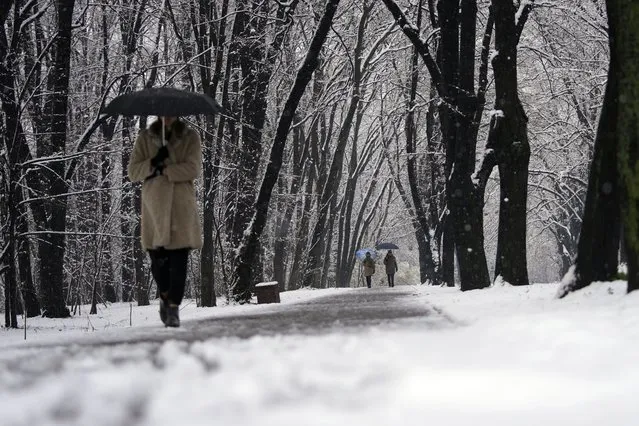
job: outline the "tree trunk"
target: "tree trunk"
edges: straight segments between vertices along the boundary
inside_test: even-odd
[[[410,193],[416,216],[418,226],[415,232],[417,240],[419,254],[420,272],[420,283],[426,283],[437,284],[440,279],[436,273],[431,246],[430,231],[427,214],[418,186],[418,179],[416,165],[416,147],[417,129],[415,123],[416,96],[419,72],[418,64],[419,54],[417,47],[414,47],[411,62],[411,75],[409,91],[409,97],[405,122],[405,127],[407,162],[407,170]],[[418,6],[417,29],[421,28],[422,14],[422,0],[419,0]]]
[[[17,241],[17,253],[18,269],[21,286],[21,291],[26,311],[24,314],[28,317],[38,316],[41,314],[40,305],[36,288],[33,281],[31,255],[31,251],[27,237],[20,237]],[[16,228],[18,234],[23,235],[28,232],[28,226],[26,212],[22,212],[17,219]],[[22,193],[18,191],[16,194],[19,197],[17,203],[14,203],[12,208],[17,214],[24,209],[18,209],[17,205],[23,201]]]
[[[455,287],[455,250],[454,235],[451,217],[449,213],[448,213],[443,216],[441,244],[441,271],[442,281],[449,287]]]
[[[266,33],[269,2],[250,2],[246,0],[239,3],[240,9],[236,16],[234,26],[234,38],[239,45],[237,58],[242,72],[242,78],[240,90],[242,97],[242,147],[239,153],[238,178],[238,194],[235,207],[228,210],[233,217],[231,239],[231,244],[238,248],[249,227],[253,227],[251,220],[256,200],[255,196],[257,185],[259,167],[262,154],[262,133],[266,117],[269,84],[277,57],[284,39],[284,30],[290,20],[286,19],[293,13],[298,3],[296,0],[278,6],[276,29],[276,35],[269,46],[267,44]],[[246,288],[234,287],[235,296],[239,300],[246,299]],[[245,284],[245,279],[234,276],[235,281]],[[253,258],[254,263],[260,261],[260,256]],[[253,270],[257,266],[261,271],[262,265],[252,265]],[[252,13],[248,13],[249,5]]]
[[[290,270],[289,277],[287,281],[288,285],[287,290],[293,290],[301,287],[301,272],[303,264],[303,258],[308,243],[311,211],[311,197],[306,196],[298,204],[298,208],[297,217],[299,218],[298,231],[295,240],[295,245],[292,264]],[[314,184],[315,178],[312,167],[309,167],[306,179],[305,193],[308,194],[312,193],[312,189]],[[311,135],[311,144],[318,140],[317,134],[317,130],[313,128]]]
[[[6,186],[8,201],[7,217],[10,227],[8,236],[9,252],[6,256],[6,262],[9,268],[5,277],[6,285],[6,298],[7,308],[5,312],[7,325],[17,324],[16,314],[17,300],[15,295],[17,288],[15,264],[15,256],[17,251],[18,259],[18,270],[22,283],[22,290],[28,316],[40,315],[39,303],[32,279],[28,243],[26,238],[16,238],[16,232],[25,233],[28,229],[26,218],[26,209],[22,203],[23,195],[18,183],[21,178],[21,172],[19,165],[31,158],[23,127],[19,119],[20,113],[15,85],[17,52],[15,50],[21,35],[20,30],[23,21],[13,22],[13,34],[10,41],[4,30],[5,22],[14,1],[8,1],[0,7],[0,77],[0,101],[4,117],[3,123],[0,123],[2,144],[5,148],[8,162],[7,167]],[[23,19],[28,16],[25,9]]]
[[[216,306],[215,287],[215,263],[214,230],[214,210],[215,190],[212,183],[213,177],[213,158],[214,144],[208,143],[212,138],[205,136],[204,163],[204,168],[203,173],[204,177],[203,214],[203,244],[201,252],[200,265],[200,305],[204,307]],[[212,123],[207,121],[207,130],[206,134],[208,135],[208,130],[212,130]]]
[[[607,6],[610,36],[611,67],[615,74],[609,75],[618,86],[618,123],[616,128],[617,152],[616,164],[618,171],[622,223],[625,230],[624,236],[628,270],[628,292],[639,290],[639,123],[639,66],[637,62],[639,51],[639,5],[636,1],[620,0],[607,0]],[[613,269],[611,264],[609,270]]]
[[[291,239],[289,234],[291,229],[291,225],[295,209],[294,197],[298,196],[302,182],[303,166],[305,163],[308,150],[308,141],[305,137],[301,126],[295,130],[293,137],[292,180],[288,193],[290,200],[284,203],[283,202],[284,210],[276,226],[276,232],[273,250],[273,277],[279,284],[280,291],[286,291],[287,287],[286,277],[287,267],[290,256]]]
[[[12,177],[18,167],[13,166],[13,170],[9,170],[8,182],[12,183],[8,190],[9,191],[8,198],[9,212],[8,236],[6,256],[6,263],[8,267],[5,273],[5,327],[17,328],[17,298],[16,249],[16,217],[17,209],[13,208],[15,201],[15,194],[19,189],[15,178]]]
[[[215,230],[215,204],[216,190],[219,168],[219,150],[217,146],[222,143],[221,138],[216,141],[214,120],[207,120],[204,138],[203,202],[203,244],[200,260],[200,306],[216,306],[215,283],[215,261],[216,253],[214,237]],[[229,0],[223,0],[220,13],[221,18],[218,24],[214,27],[215,9],[215,3],[199,0],[199,12],[192,11],[193,26],[200,64],[200,78],[204,92],[214,97],[223,71],[223,60],[226,37],[226,26]],[[216,49],[214,68],[211,63],[211,56],[206,54],[206,50],[213,47]],[[220,116],[218,124],[223,128],[224,118]]]
[[[48,76],[48,89],[50,93],[47,107],[44,111],[46,120],[49,124],[50,135],[40,136],[45,140],[38,141],[38,157],[46,157],[64,154],[66,149],[67,128],[68,95],[70,71],[72,27],[75,0],[57,0],[57,33],[53,48],[53,57],[51,71]],[[44,316],[57,318],[68,317],[70,313],[66,306],[64,296],[64,265],[66,218],[67,207],[66,198],[45,199],[42,203],[47,213],[46,224],[50,232],[42,234],[39,244],[41,286],[43,291]],[[64,161],[51,162],[47,169],[40,169],[46,193],[53,196],[64,194],[67,190],[67,184],[64,180],[65,172]]]
[[[495,110],[502,112],[492,115],[491,128],[495,133],[494,147],[490,142],[487,147],[496,149],[499,163],[500,187],[500,208],[495,278],[501,276],[503,280],[513,285],[528,285],[526,250],[526,234],[528,167],[530,154],[527,132],[527,118],[518,96],[517,65],[517,31],[515,19],[516,10],[512,0],[492,0],[495,22],[495,45],[497,53],[493,58],[492,63],[494,72],[496,96]]]
[[[617,160],[617,139],[619,107],[618,101],[619,96],[617,52],[611,43],[611,53],[607,84],[598,126],[591,167],[577,254],[573,271],[564,277],[558,296],[563,297],[572,292],[588,286],[592,281],[609,281],[617,271],[618,253],[620,238],[620,191],[618,185]],[[611,26],[611,40],[616,28]]]
[[[250,301],[250,288],[252,281],[254,263],[259,253],[259,241],[266,222],[271,193],[277,181],[283,158],[284,147],[295,112],[315,69],[319,63],[318,58],[336,12],[340,0],[328,0],[324,13],[319,23],[304,61],[298,72],[293,86],[286,102],[279,121],[264,178],[255,205],[254,214],[248,234],[240,248],[235,260],[235,275],[234,292],[237,301],[244,302]]]
[[[141,240],[138,235],[141,235],[141,224],[140,220],[141,214],[141,192],[139,187],[134,189],[133,193],[134,201],[134,218],[136,220],[133,233],[133,246],[135,270],[136,299],[139,306],[146,306],[150,305],[149,295],[148,278],[147,271],[144,266],[144,262],[145,254],[141,245]]]
[[[483,201],[484,189],[475,186],[471,177],[474,172],[477,135],[475,129],[478,124],[474,118],[482,103],[478,101],[474,87],[475,28],[477,16],[476,1],[439,1],[437,5],[440,39],[437,61],[433,59],[415,26],[410,23],[395,1],[383,0],[405,34],[417,48],[426,65],[438,94],[441,98],[439,113],[442,135],[446,150],[446,162],[445,173],[447,177],[446,198],[453,232],[462,291],[487,287],[490,283],[484,247],[483,224]]]
[[[483,188],[476,188],[471,179],[475,167],[476,137],[473,133],[473,117],[477,107],[474,82],[475,68],[476,21],[477,17],[476,1],[462,1],[460,6],[440,1],[437,6],[440,11],[440,24],[442,28],[441,61],[445,70],[442,74],[451,89],[450,95],[457,110],[447,109],[447,122],[443,129],[444,140],[449,140],[447,151],[447,165],[451,175],[447,195],[454,231],[455,252],[458,260],[461,290],[469,290],[487,287],[490,283],[484,247],[483,222],[483,213],[484,195]]]

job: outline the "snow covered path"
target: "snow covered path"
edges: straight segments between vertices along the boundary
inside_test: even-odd
[[[414,293],[409,286],[399,288],[347,291],[289,305],[259,305],[260,311],[254,314],[247,310],[237,314],[215,316],[214,310],[209,318],[183,321],[181,329],[164,328],[156,317],[157,326],[134,329],[121,329],[116,332],[65,339],[62,343],[56,341],[34,345],[20,343],[4,346],[4,348],[44,348],[54,346],[75,344],[83,346],[113,345],[128,343],[161,343],[171,339],[192,342],[215,338],[250,338],[256,336],[266,336],[300,334],[309,335],[330,333],[331,331],[344,332],[350,329],[367,328],[375,326],[393,327],[400,320],[422,320],[426,317],[435,316],[434,322],[452,321],[443,317]],[[4,356],[0,353],[0,363]]]
[[[130,308],[125,304],[113,304],[89,319],[86,315],[60,321],[32,319],[27,343],[20,340],[22,330],[0,330],[0,426],[52,425],[141,426],[171,425],[340,426],[436,425],[440,426],[635,426],[639,417],[636,395],[639,388],[639,291],[626,296],[624,282],[598,283],[564,299],[556,300],[557,284],[542,284],[525,287],[500,286],[461,293],[459,289],[422,286],[401,286],[396,288],[305,290],[282,293],[282,304],[197,308],[192,304],[184,307],[184,327],[176,330],[160,327],[156,306]]]
[[[362,380],[381,380],[369,361],[354,370],[351,363],[359,356],[370,357],[371,353],[357,354],[357,347],[363,336],[406,328],[425,330],[452,325],[451,320],[437,312],[407,286],[402,288],[347,291],[290,305],[268,305],[255,315],[248,313],[186,321],[180,329],[169,329],[161,326],[127,329],[37,344],[9,344],[0,351],[0,406],[12,425],[43,424],[151,425],[168,424],[254,424],[261,414],[279,416],[292,400],[302,398],[320,404],[323,398],[312,401],[321,388],[324,395],[343,395],[332,402],[342,406],[360,388]],[[204,413],[193,413],[193,409],[181,410],[193,398],[192,391],[197,390],[197,409],[211,408]],[[227,411],[228,422],[209,421],[220,415],[220,411]],[[326,418],[311,420],[305,424],[336,424]],[[248,415],[243,404],[257,405],[255,413]],[[337,370],[338,376],[326,382],[321,376],[331,377]],[[316,348],[309,357],[306,346]],[[265,394],[260,390],[276,386]],[[383,357],[372,364],[386,362]]]

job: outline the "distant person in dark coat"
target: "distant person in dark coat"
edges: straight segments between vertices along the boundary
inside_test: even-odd
[[[363,261],[364,271],[364,275],[366,279],[367,287],[371,288],[372,275],[375,273],[375,262],[373,258],[371,257],[371,253],[367,252],[364,260]]]
[[[393,251],[389,249],[383,261],[385,266],[386,272],[388,279],[388,283],[389,287],[394,287],[394,274],[398,271],[398,267],[396,259],[392,252]]]

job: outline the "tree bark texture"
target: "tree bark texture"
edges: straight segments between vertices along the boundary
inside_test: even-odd
[[[617,78],[619,71],[618,53],[612,41],[616,34],[616,28],[613,21],[610,27],[610,63],[606,88],[596,136],[583,217],[574,268],[564,279],[558,293],[558,297],[563,297],[572,292],[588,286],[592,281],[608,281],[613,277],[617,270],[621,215],[620,208],[620,190],[618,185],[617,158],[617,140],[619,108],[619,86]]]
[[[459,271],[461,290],[485,288],[490,284],[484,246],[483,223],[483,189],[475,187],[471,179],[475,164],[476,138],[472,137],[473,119],[477,106],[474,84],[474,61],[470,61],[468,57],[474,57],[476,14],[476,2],[464,0],[460,3],[456,1],[438,1],[438,15],[441,32],[440,49],[438,53],[438,59],[442,72],[442,78],[448,89],[448,95],[444,100],[447,106],[440,111],[441,128],[446,147],[447,198]]]
[[[57,0],[55,5],[57,10],[57,32],[53,47],[53,54],[51,71],[48,76],[47,88],[50,93],[44,108],[44,116],[48,124],[50,136],[42,135],[37,147],[38,157],[46,157],[64,154],[66,149],[68,98],[71,52],[72,22],[75,0]],[[67,203],[64,197],[40,201],[47,215],[45,221],[47,228],[39,241],[40,270],[44,315],[57,318],[68,317],[70,313],[66,306],[64,295],[64,284],[65,280],[64,269],[65,239]],[[65,173],[64,161],[49,162],[48,167],[39,169],[46,193],[55,196],[67,192],[67,183],[64,179]]]
[[[40,307],[31,273],[31,262],[28,243],[25,237],[15,239],[16,231],[22,234],[28,230],[26,219],[27,210],[22,202],[24,198],[19,181],[22,177],[22,170],[18,166],[32,158],[28,147],[20,117],[20,112],[14,76],[17,71],[17,62],[19,51],[19,42],[23,36],[21,29],[22,23],[28,16],[29,10],[23,10],[23,15],[13,23],[13,31],[10,41],[4,30],[4,24],[13,5],[14,1],[9,1],[0,6],[0,24],[3,28],[0,32],[0,102],[3,114],[3,122],[0,127],[3,127],[2,142],[7,152],[7,187],[8,195],[11,200],[8,204],[7,209],[8,222],[12,224],[12,231],[10,237],[13,254],[17,253],[18,263],[18,275],[14,268],[10,272],[10,277],[6,277],[10,287],[9,295],[12,295],[18,287],[17,278],[21,281],[21,288],[28,316],[40,315]],[[15,255],[8,255],[8,262],[14,267]],[[17,308],[15,295],[13,299],[13,308]],[[35,183],[31,175],[30,184]],[[10,317],[9,323],[13,322]]]
[[[284,29],[289,25],[289,19],[285,19],[293,13],[297,5],[297,0],[278,6],[277,21],[276,25],[278,33],[269,45],[266,38],[267,18],[269,11],[269,2],[253,2],[245,0],[239,3],[234,25],[234,40],[238,45],[236,58],[242,71],[242,78],[240,89],[242,96],[242,148],[239,152],[238,177],[238,196],[234,207],[229,212],[232,218],[231,244],[236,247],[245,241],[245,233],[252,227],[251,218],[253,217],[259,168],[262,155],[262,134],[266,117],[269,85],[277,56],[284,40]],[[236,299],[244,299],[246,295],[243,288],[234,287]],[[235,282],[245,282],[240,277],[234,277]],[[260,261],[259,255],[253,261]]]
[[[639,2],[631,0],[607,0],[610,40],[612,77],[618,84],[618,123],[616,128],[617,146],[616,164],[618,171],[621,215],[624,231],[624,244],[627,263],[628,292],[639,289],[639,64],[637,60],[639,56]]]
[[[214,234],[217,230],[215,226],[215,205],[216,187],[219,171],[217,166],[219,159],[219,150],[216,146],[223,141],[216,139],[214,120],[207,120],[203,143],[203,244],[200,260],[200,306],[216,306],[217,302],[215,291],[215,264],[216,254]],[[200,78],[204,92],[214,97],[221,79],[223,70],[223,57],[226,39],[226,26],[229,1],[224,0],[221,6],[219,23],[215,23],[215,3],[200,0],[198,4],[198,10],[193,4],[191,16],[198,51]],[[214,65],[210,54],[206,54],[206,49],[215,48]],[[224,123],[221,116],[218,124]]]
[[[530,153],[527,131],[527,118],[518,95],[517,58],[517,44],[515,15],[516,11],[512,0],[493,0],[492,5],[495,22],[495,47],[497,52],[492,61],[494,73],[496,95],[495,110],[501,112],[492,116],[490,129],[493,138],[487,145],[487,149],[494,149],[499,163],[500,187],[500,199],[499,222],[495,277],[501,276],[503,280],[513,285],[528,285],[526,249],[526,235],[528,168]]]
[[[272,191],[277,181],[283,160],[283,154],[286,141],[298,105],[313,74],[319,63],[318,58],[329,31],[340,0],[327,0],[324,13],[319,23],[312,40],[307,54],[296,76],[294,84],[282,111],[271,150],[269,161],[255,205],[253,217],[249,231],[239,248],[235,261],[235,279],[233,291],[238,302],[249,302],[255,261],[259,255],[259,242],[265,225]]]
[[[474,118],[478,105],[474,87],[474,61],[470,61],[468,57],[474,57],[474,43],[476,19],[476,0],[452,1],[439,1],[437,5],[440,39],[437,61],[431,56],[427,46],[420,37],[418,32],[393,0],[383,0],[402,30],[418,50],[429,72],[437,93],[442,99],[439,109],[440,124],[446,149],[446,197],[455,244],[462,290],[484,288],[490,284],[484,247],[483,226],[483,188],[476,189],[470,177],[474,170],[476,137],[474,133]]]
[[[407,170],[410,193],[416,217],[414,224],[419,254],[420,282],[425,283],[437,284],[441,281],[435,269],[435,264],[431,247],[430,228],[427,215],[427,210],[424,205],[418,186],[418,177],[416,165],[416,145],[417,131],[415,120],[416,99],[419,71],[418,65],[419,55],[418,49],[414,46],[411,61],[411,74],[405,127],[407,162]],[[419,0],[418,7],[417,28],[421,28],[422,8],[423,1]],[[431,193],[435,189],[431,187]]]

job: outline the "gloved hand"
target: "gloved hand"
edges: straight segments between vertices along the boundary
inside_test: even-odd
[[[149,180],[161,175],[162,175],[164,167],[163,165],[159,165],[153,169],[152,174],[148,176],[145,180]]]
[[[163,165],[164,160],[169,157],[169,154],[167,146],[161,146],[163,147],[159,148],[155,156],[151,159],[151,163],[152,167],[157,168],[162,165]]]

